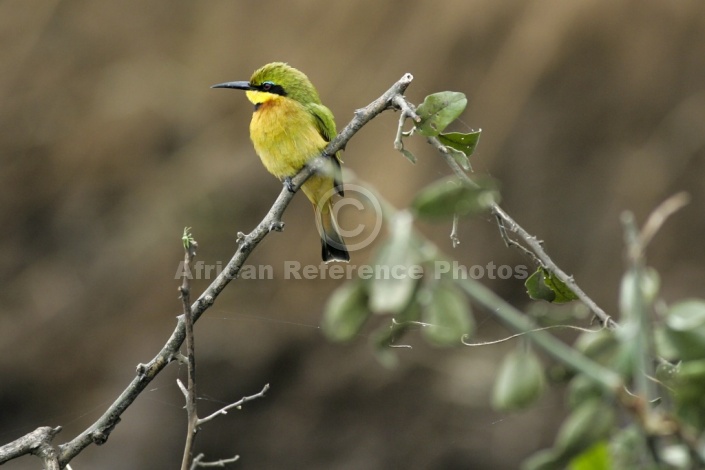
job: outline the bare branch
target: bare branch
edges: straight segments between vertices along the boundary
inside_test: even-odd
[[[204,459],[204,454],[199,454],[194,460],[190,469],[190,470],[194,470],[199,467],[209,467],[213,468],[215,467],[224,468],[226,464],[235,462],[239,460],[239,455],[235,455],[235,456],[229,459],[223,459],[213,462],[202,462],[203,457]]]
[[[398,107],[401,111],[397,130],[394,142],[394,149],[401,152],[403,149],[402,135],[407,133],[403,133],[403,126],[406,119],[409,118],[418,123],[421,119],[407,100],[402,95],[398,95],[392,98],[393,104]]]
[[[690,197],[688,193],[684,192],[678,192],[661,203],[649,216],[644,226],[639,234],[639,238],[638,242],[635,246],[641,251],[645,249],[667,219],[690,202]],[[632,256],[636,257],[640,256],[640,253],[633,253]]]
[[[53,427],[41,427],[12,442],[0,447],[0,464],[27,454],[32,454],[37,456],[43,460],[43,468],[47,470],[59,470],[58,450],[51,443],[55,435],[61,431],[61,427],[52,428]]]
[[[222,408],[208,416],[204,418],[198,419],[196,425],[199,426],[208,422],[220,415],[226,415],[228,411],[234,408],[238,409],[247,402],[263,397],[265,393],[269,390],[270,385],[266,384],[261,391],[253,395],[244,397],[238,401],[234,403],[228,405]]]
[[[187,353],[187,385],[185,394],[187,418],[187,432],[181,470],[190,470],[195,442],[195,436],[197,429],[196,379],[195,348],[195,340],[193,332],[193,319],[190,304],[190,269],[191,263],[196,254],[198,245],[191,235],[190,229],[186,227],[182,238],[184,245],[184,274],[180,288],[185,329]],[[184,392],[184,385],[177,380],[179,386]]]

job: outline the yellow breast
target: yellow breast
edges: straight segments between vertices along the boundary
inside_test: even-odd
[[[250,126],[250,135],[256,151],[268,171],[280,179],[294,176],[309,160],[318,156],[327,144],[318,131],[314,116],[309,113],[303,105],[287,97],[254,91],[247,91],[248,97],[256,106]]]

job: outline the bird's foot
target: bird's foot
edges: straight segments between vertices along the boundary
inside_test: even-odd
[[[283,183],[289,192],[294,193],[296,188],[295,187],[291,177],[286,177],[283,179]]]

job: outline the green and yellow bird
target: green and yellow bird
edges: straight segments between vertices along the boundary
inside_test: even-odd
[[[213,88],[229,88],[245,90],[247,97],[255,106],[250,126],[250,134],[255,150],[267,170],[282,181],[291,189],[291,179],[311,160],[318,157],[337,132],[332,112],[322,104],[316,89],[304,73],[282,62],[274,62],[263,66],[254,72],[249,81],[236,81],[214,85]],[[301,188],[313,205],[322,243],[322,261],[349,261],[349,254],[334,217],[331,199],[334,193],[344,195],[339,151],[331,160],[328,168],[311,176]]]

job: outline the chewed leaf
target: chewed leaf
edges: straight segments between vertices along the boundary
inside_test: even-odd
[[[467,158],[474,153],[479,140],[481,131],[477,131],[470,133],[443,133],[438,136],[441,143],[447,147],[463,154],[467,163],[465,165],[455,157],[455,154],[453,154],[459,164],[466,170],[470,170],[470,165]]]
[[[549,271],[543,268],[539,267],[536,272],[529,277],[525,282],[525,286],[530,297],[535,300],[543,300],[554,303],[564,303],[572,301],[578,298],[575,293]]]
[[[544,277],[544,283],[557,295],[553,301],[555,303],[564,303],[579,299],[577,295],[562,281],[549,271]]]
[[[458,164],[465,170],[471,170],[470,162],[468,157],[474,152],[480,137],[480,131],[469,133],[442,133],[437,136],[439,140],[448,150]]]
[[[459,180],[455,178],[445,178],[431,184],[422,190],[413,201],[412,206],[418,215],[429,219],[448,218],[457,215],[461,216],[483,212],[499,201],[499,193],[493,180],[478,180],[476,186]]]
[[[416,109],[416,113],[421,119],[415,126],[417,132],[422,135],[427,136],[437,136],[453,121],[462,113],[467,104],[467,99],[463,93],[446,91],[427,96],[422,104]]]

